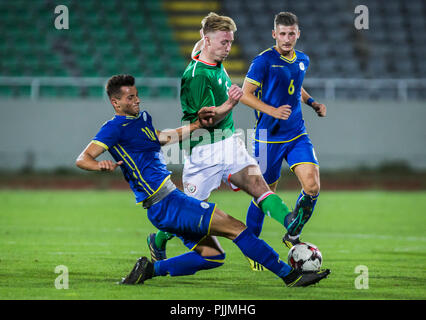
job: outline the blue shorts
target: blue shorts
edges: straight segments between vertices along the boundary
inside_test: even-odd
[[[280,178],[282,165],[284,158],[292,171],[297,164],[310,163],[317,165],[319,165],[313,146],[307,134],[304,134],[293,140],[285,143],[269,143],[254,141],[254,156],[258,161],[261,170],[266,182],[269,184],[273,184]]]
[[[149,219],[154,226],[160,230],[171,233],[179,237],[190,250],[194,249],[199,242],[206,236],[209,235],[211,221],[216,205],[212,203],[198,200],[188,196],[181,191],[176,189],[161,201],[148,208],[147,213]]]

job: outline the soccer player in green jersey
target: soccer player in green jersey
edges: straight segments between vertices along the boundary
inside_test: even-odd
[[[181,84],[181,103],[183,114],[182,121],[193,122],[197,120],[197,113],[203,106],[215,106],[214,125],[196,137],[193,133],[189,142],[189,151],[185,156],[183,175],[184,192],[188,195],[200,200],[207,200],[211,192],[219,187],[222,181],[229,184],[233,190],[241,189],[253,196],[257,204],[264,214],[269,216],[276,220],[284,226],[284,218],[290,213],[288,208],[282,200],[269,188],[262,175],[256,160],[249,155],[242,140],[236,135],[232,115],[232,109],[238,102],[233,105],[225,104],[229,94],[239,92],[241,97],[242,91],[238,86],[233,85],[222,63],[229,54],[234,40],[234,33],[237,29],[234,22],[231,18],[211,13],[202,20],[202,49],[196,52],[183,74]],[[171,235],[160,231],[147,237],[153,260],[161,260],[166,258],[165,245]],[[212,237],[209,241],[214,240],[218,250],[223,251],[216,239]],[[253,270],[263,267],[253,265],[249,259]]]

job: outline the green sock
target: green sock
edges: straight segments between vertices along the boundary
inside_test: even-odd
[[[264,199],[259,203],[259,206],[263,213],[277,221],[284,226],[284,220],[285,216],[289,213],[289,209],[288,208],[281,198],[275,194],[271,194]]]
[[[172,234],[165,232],[159,230],[156,234],[155,240],[155,244],[158,249],[163,250],[166,248],[167,241],[173,238],[174,237]]]

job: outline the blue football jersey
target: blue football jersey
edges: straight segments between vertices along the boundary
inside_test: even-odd
[[[272,46],[255,57],[250,67],[246,76],[247,81],[258,86],[255,95],[263,102],[274,107],[278,107],[282,105],[290,105],[292,112],[288,120],[279,120],[261,112],[255,111],[256,121],[256,130],[255,141],[267,142],[286,142],[306,133],[301,107],[301,89],[305,74],[309,65],[309,57],[302,52],[295,50],[292,58],[288,59],[283,56]],[[258,135],[261,129],[267,130],[267,137],[265,141],[265,135]]]
[[[93,139],[92,142],[101,146],[110,152],[115,161],[124,161],[120,167],[125,177],[134,193],[136,198],[136,202],[140,202],[153,195],[170,176],[171,172],[167,170],[166,164],[161,151],[161,146],[152,123],[152,117],[145,111],[141,111],[137,117],[115,115],[114,118],[105,123]]]

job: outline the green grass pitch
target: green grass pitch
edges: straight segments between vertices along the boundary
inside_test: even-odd
[[[330,277],[315,286],[306,288],[286,288],[281,280],[270,272],[250,272],[246,259],[232,242],[221,238],[221,243],[227,254],[225,266],[186,277],[160,277],[152,279],[139,286],[121,286],[116,283],[130,271],[138,257],[149,254],[146,244],[146,235],[155,230],[147,219],[145,210],[135,205],[131,191],[12,191],[2,190],[0,194],[0,299],[153,299],[157,300],[184,299],[206,300],[215,299],[249,300],[260,299],[426,299],[426,192],[393,192],[371,191],[347,192],[322,192],[313,217],[303,232],[303,240],[317,244],[323,255],[323,266],[332,269]],[[243,221],[250,198],[242,192],[215,192],[211,199],[222,209]],[[283,229],[275,222],[266,217],[262,237],[279,252],[282,259],[286,260],[288,250],[281,244]],[[63,273],[55,273],[55,268],[61,264],[68,268],[68,289],[55,289],[55,279]],[[360,274],[355,272],[355,268],[361,265],[368,267],[368,289],[357,289],[355,285]],[[178,238],[168,242],[168,255],[173,256],[187,251]],[[279,192],[284,200],[292,207],[297,196],[297,191]],[[365,278],[361,283],[367,285]]]

